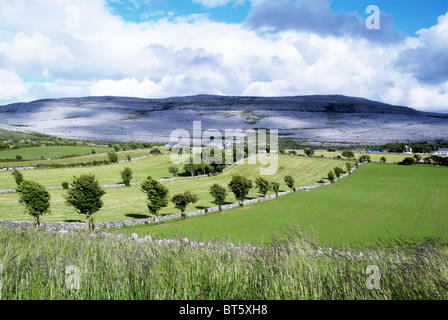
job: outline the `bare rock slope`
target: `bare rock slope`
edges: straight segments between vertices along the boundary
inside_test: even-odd
[[[328,142],[333,143],[344,142],[383,143],[396,140],[405,141],[426,141],[445,140],[448,127],[448,115],[422,112],[406,107],[394,106],[364,99],[342,96],[253,97],[239,97],[204,95],[184,97],[176,97],[164,99],[146,99],[119,97],[95,97],[52,99],[0,106],[0,124],[4,127],[13,127],[68,138],[117,141],[168,142],[172,131],[176,129],[186,129],[192,131],[193,121],[202,121],[202,130],[211,129],[219,129],[223,134],[225,129],[252,128],[278,129],[281,136],[304,139],[313,142]]]

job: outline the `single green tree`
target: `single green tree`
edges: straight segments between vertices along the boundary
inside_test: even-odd
[[[270,185],[270,190],[274,191],[276,195],[277,198],[278,196],[278,195],[280,188],[280,184],[277,182],[271,182]]]
[[[335,175],[334,175],[333,171],[330,171],[328,174],[328,180],[332,183],[333,183],[335,179]]]
[[[218,184],[215,184],[211,186],[210,191],[211,196],[214,198],[214,203],[218,205],[220,211],[222,211],[222,206],[223,204],[224,206],[227,195],[227,191],[226,188]]]
[[[108,154],[108,158],[111,163],[117,163],[118,161],[118,154],[114,152],[109,152]]]
[[[422,159],[422,158],[419,154],[415,154],[414,157],[416,161],[416,163],[419,163]]]
[[[196,203],[199,199],[197,195],[193,194],[189,191],[185,191],[187,192],[177,194],[173,196],[171,200],[175,205],[177,209],[181,210],[181,215],[184,219],[186,218],[185,211],[187,206],[191,203]]]
[[[236,198],[239,202],[242,207],[243,203],[243,202],[246,197],[249,193],[250,189],[254,188],[253,187],[253,184],[251,180],[243,176],[233,176],[231,181],[229,182],[228,186],[230,189],[234,194]]]
[[[23,174],[19,171],[15,169],[11,173],[15,180],[17,186],[19,186],[24,180]]]
[[[87,216],[89,220],[89,229],[93,230],[94,228],[93,214],[100,210],[103,206],[103,202],[101,198],[105,193],[105,192],[101,187],[96,177],[92,174],[82,175],[78,177],[74,177],[72,184],[72,188],[67,191],[66,200],[66,204],[75,208],[75,209],[79,214],[83,214]]]
[[[155,148],[150,151],[150,155],[154,155],[153,156],[162,154],[160,150],[161,149]]]
[[[141,189],[147,196],[147,206],[150,212],[150,213],[154,215],[154,222],[156,222],[156,217],[158,216],[161,209],[168,206],[169,202],[169,189],[157,181],[152,179],[152,177],[148,177],[145,181],[143,181],[141,185]]]
[[[263,197],[265,197],[270,188],[270,186],[269,181],[262,177],[258,177],[255,181],[256,188]]]
[[[305,148],[304,151],[305,155],[309,157],[310,157],[314,156],[314,152],[315,153],[313,149],[309,148]]]
[[[383,155],[380,160],[382,163],[386,163],[387,161],[387,160]]]
[[[121,174],[122,180],[126,187],[129,187],[130,185],[130,183],[133,177],[133,172],[131,168],[127,167],[121,172]]]
[[[176,167],[173,166],[169,168],[169,172],[172,174],[173,174],[174,177],[176,177],[179,171],[180,170]]]
[[[352,166],[353,168],[352,163],[348,162],[347,162],[346,164],[346,168],[348,173],[351,174]]]
[[[116,152],[118,152],[121,148],[122,147],[118,144],[114,144],[113,147]]]
[[[133,159],[132,158],[130,154],[127,154],[127,159],[129,162]]]
[[[339,167],[335,167],[334,170],[336,177],[339,178],[343,172],[343,171],[344,170]]]
[[[17,191],[19,194],[19,202],[25,205],[25,212],[34,217],[36,227],[40,227],[40,216],[44,215],[50,212],[50,194],[43,186],[36,182],[32,181],[27,181],[25,180],[18,186]]]
[[[349,159],[355,158],[355,154],[351,151],[349,150],[345,150],[342,152],[342,156]]]
[[[284,177],[284,180],[289,189],[293,190],[294,188],[294,182],[295,184],[294,178],[293,178],[289,175],[288,175]]]

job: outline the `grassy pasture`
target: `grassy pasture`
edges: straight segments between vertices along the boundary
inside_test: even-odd
[[[94,154],[90,154],[90,150],[88,154],[82,156],[59,159],[41,160],[42,159],[37,160],[17,161],[0,162],[0,168],[5,167],[14,167],[33,166],[42,164],[45,165],[61,164],[64,165],[84,163],[90,163],[94,161],[101,161],[108,160],[107,152],[102,151],[101,153]],[[139,149],[135,150],[122,151],[116,152],[118,156],[118,161],[127,160],[127,155],[131,155],[132,158],[136,158],[144,156],[149,154],[152,149]],[[110,151],[110,148],[106,150],[106,151]],[[94,149],[99,152],[95,147]]]
[[[448,231],[448,169],[443,167],[423,166],[406,166],[375,164],[371,163],[362,166],[351,176],[333,185],[305,192],[301,191],[266,202],[200,217],[154,226],[141,226],[131,227],[126,230],[142,235],[148,234],[162,238],[172,238],[179,233],[191,238],[197,238],[205,241],[228,236],[231,241],[248,241],[252,243],[259,243],[281,232],[282,227],[296,224],[318,243],[373,243],[379,239],[395,239],[401,236],[421,239],[427,236],[445,235]]]
[[[140,182],[150,175],[157,179],[168,178],[173,176],[168,172],[168,168],[172,165],[169,155],[161,155],[136,161],[90,167],[78,167],[50,169],[26,170],[22,171],[25,179],[33,180],[38,182],[46,187],[53,187],[60,186],[64,181],[71,182],[73,176],[78,176],[82,174],[87,174],[91,173],[96,175],[102,185],[107,184],[112,184],[121,183],[121,178],[120,173],[126,167],[130,167],[134,173],[134,178],[133,182]],[[15,187],[15,182],[10,172],[0,172],[0,189],[10,189]]]
[[[385,157],[387,162],[399,162],[403,160],[404,158],[409,157],[414,155],[404,154],[396,154],[390,153],[392,154],[384,153],[353,153],[355,154],[355,158],[357,159],[362,155],[369,155],[372,161],[380,161],[383,156]],[[342,152],[315,152],[315,156],[319,157],[322,155],[325,157],[331,157],[329,158],[337,157],[339,154],[343,159]],[[297,154],[301,154],[304,155],[304,151],[298,151]]]
[[[48,158],[55,158],[72,155],[83,155],[90,154],[92,149],[94,149],[98,152],[104,152],[113,150],[109,147],[91,146],[43,146],[39,147],[32,147],[0,151],[0,159],[15,159],[16,155],[21,155],[24,160],[31,159],[40,159],[41,157]]]
[[[149,175],[158,179],[170,176],[168,169],[172,165],[168,154],[128,163],[89,168],[49,169],[24,171],[25,178],[37,181],[47,186],[57,186],[69,177],[83,173],[93,173],[98,177],[101,184],[121,182],[119,174],[126,165],[134,170],[134,182],[141,182]],[[96,214],[95,221],[127,220],[137,218],[145,218],[149,216],[145,195],[138,186],[126,188],[106,188],[106,194],[103,198],[105,206]],[[267,180],[280,182],[282,192],[288,189],[282,178],[288,174],[295,178],[297,187],[317,184],[318,180],[325,178],[327,172],[337,166],[345,168],[345,161],[284,156],[279,156],[279,170],[274,176],[267,176]],[[217,176],[164,182],[169,189],[171,195],[188,190],[199,195],[200,201],[194,205],[190,205],[186,210],[190,211],[215,206],[209,192],[209,187],[216,182],[226,187],[233,175],[245,175],[254,180],[258,176],[261,165],[253,165],[245,163],[237,166]],[[85,221],[83,217],[71,212],[70,208],[64,204],[64,196],[66,192],[62,190],[51,191],[51,206],[52,214],[43,217],[41,221],[74,221],[78,220]],[[17,194],[0,194],[0,219],[10,221],[18,220],[31,221],[31,217],[22,214],[23,209],[19,203]],[[161,210],[162,214],[180,213],[171,202],[168,207]],[[237,202],[233,194],[228,190],[227,202],[232,203]],[[10,173],[2,173],[10,181],[10,185],[14,188],[14,180]],[[249,198],[259,197],[256,188],[250,191]]]

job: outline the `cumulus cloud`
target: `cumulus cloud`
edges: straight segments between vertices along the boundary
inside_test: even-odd
[[[366,28],[364,19],[354,13],[336,13],[331,12],[328,0],[268,0],[253,8],[246,20],[247,25],[256,30],[272,32],[278,32],[288,30],[311,32],[325,36],[345,36],[368,39],[372,41],[390,42],[394,42],[402,40],[406,37],[405,34],[393,28],[393,16],[381,12],[380,16],[381,26],[379,30],[370,30]]]
[[[410,48],[402,52],[399,56],[395,64],[398,69],[411,73],[420,83],[437,85],[445,83],[448,79],[448,13],[438,18],[438,24],[428,29],[423,29],[418,32],[420,40],[416,48]]]
[[[416,38],[406,38],[396,42],[395,34],[381,21],[387,35],[374,40],[357,28],[360,18],[352,14],[341,15],[330,13],[327,1],[322,0],[306,1],[267,0],[254,6],[245,24],[237,24],[211,21],[206,15],[179,16],[138,23],[127,22],[111,12],[104,0],[76,0],[76,10],[67,10],[72,4],[72,0],[1,0],[0,10],[0,104],[35,99],[95,95],[113,95],[158,98],[205,93],[213,94],[271,96],[317,94],[343,94],[425,109],[448,109],[447,100],[448,85],[445,71],[437,69],[437,84],[428,80],[422,85],[423,79],[429,79],[423,67],[428,61],[446,49],[446,31],[446,18],[440,19],[438,25],[420,33]],[[311,21],[304,12],[315,18],[321,13],[330,20]],[[405,60],[406,52],[414,52],[415,59]],[[25,79],[43,78],[43,83]],[[286,13],[283,21],[278,17],[282,12]],[[303,18],[301,22],[294,21],[299,16]],[[271,18],[267,13],[271,5]],[[70,16],[78,11],[79,16]],[[442,56],[437,63],[444,62]]]

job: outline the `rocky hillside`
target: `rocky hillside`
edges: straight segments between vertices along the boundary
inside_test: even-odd
[[[242,129],[255,128],[278,129],[281,136],[299,138],[317,142],[353,142],[382,143],[396,140],[423,141],[445,140],[448,126],[448,115],[420,112],[410,108],[385,104],[360,98],[339,96],[255,97],[238,97],[201,95],[195,96],[160,99],[147,99],[116,97],[94,97],[53,99],[0,106],[0,124],[8,128],[13,127],[63,137],[115,141],[127,141],[168,142],[171,132],[176,129],[186,129],[192,131],[193,121],[202,121],[202,129],[218,129],[224,134],[225,129]]]

